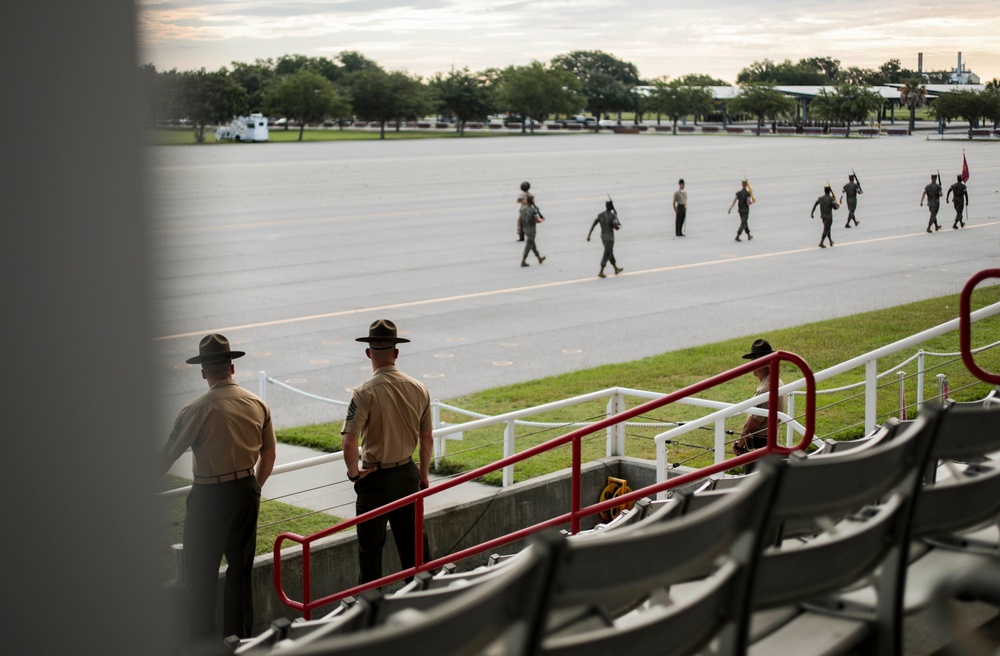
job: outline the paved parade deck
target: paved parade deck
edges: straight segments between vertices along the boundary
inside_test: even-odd
[[[151,148],[150,195],[156,203],[150,250],[157,310],[156,372],[163,384],[159,442],[165,439],[177,409],[206,388],[197,371],[184,364],[204,333],[220,331],[249,356],[236,361],[239,383],[256,391],[258,370],[311,392],[342,399],[371,373],[361,345],[352,341],[377,317],[391,317],[413,342],[401,347],[400,369],[424,381],[436,399],[686,347],[957,292],[972,273],[997,264],[1000,247],[1000,148],[995,143],[926,140],[922,137],[862,139],[782,137],[559,134],[530,137]],[[940,168],[946,187],[960,170],[963,148],[968,158],[971,219],[964,230],[951,231],[952,209],[942,205],[939,234],[925,234],[928,212],[917,205],[930,174]],[[853,167],[866,190],[859,203],[860,227],[845,230],[846,206],[835,213],[832,249],[817,249],[822,223],[808,214],[828,179],[839,193]],[[519,268],[522,244],[515,241],[515,200],[521,180],[529,180],[547,221],[539,226],[537,243],[547,262]],[[598,280],[601,241],[584,237],[609,193],[614,199],[623,225],[614,248],[623,274]],[[343,418],[342,410],[273,389],[270,400],[278,427]],[[733,242],[739,216],[725,213],[745,174],[758,198],[749,214],[754,241]],[[689,200],[687,237],[675,238],[670,203],[678,177],[686,178]]]

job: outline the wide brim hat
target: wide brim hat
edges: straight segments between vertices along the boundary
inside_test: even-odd
[[[368,343],[377,342],[408,343],[410,339],[402,338],[397,336],[397,329],[395,325],[392,321],[385,319],[379,319],[372,323],[370,327],[368,336],[356,338],[355,341]]]
[[[228,339],[222,335],[212,333],[203,338],[199,344],[199,355],[185,360],[189,364],[222,364],[245,355],[246,353],[242,351],[235,351],[231,349]]]
[[[769,342],[763,339],[758,339],[753,342],[750,352],[742,356],[743,359],[750,359],[752,360],[760,358],[770,354],[774,352]]]

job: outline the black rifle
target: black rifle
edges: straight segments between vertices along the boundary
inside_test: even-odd
[[[544,220],[545,218],[541,211],[539,207],[535,204],[533,195],[528,195],[527,201],[529,206],[533,207],[538,217]]]
[[[856,174],[853,168],[852,169],[852,175],[853,175],[855,179],[855,183],[856,183],[858,187],[858,191],[863,193],[862,188],[859,177]]]
[[[608,193],[608,202],[610,206],[610,210],[615,214],[615,219],[620,228],[621,223],[612,199]]]

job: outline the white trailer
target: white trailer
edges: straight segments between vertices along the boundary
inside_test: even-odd
[[[257,142],[264,142],[269,140],[268,122],[266,117],[258,112],[247,117],[237,117],[228,125],[219,127],[216,132],[216,141],[227,140]]]

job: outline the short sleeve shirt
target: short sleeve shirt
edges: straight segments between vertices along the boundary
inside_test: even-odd
[[[522,205],[519,211],[519,218],[523,231],[530,234],[535,234],[536,228],[536,216],[537,212],[534,206],[528,205]]]
[[[852,201],[856,200],[858,192],[858,186],[856,182],[849,182],[843,186],[843,190],[845,193],[848,200]]]
[[[687,192],[683,190],[678,190],[674,192],[673,201],[679,206],[687,207]]]
[[[429,393],[423,384],[401,372],[393,365],[385,365],[377,369],[371,378],[354,390],[342,432],[360,436],[362,459],[368,463],[395,463],[412,456],[419,442],[420,433],[433,429]]]
[[[825,194],[819,198],[817,202],[820,210],[820,215],[823,220],[832,220],[833,211],[835,208],[835,199],[828,194]]]
[[[928,205],[937,206],[940,204],[941,186],[932,182],[925,187],[925,192],[927,197]]]
[[[601,236],[603,241],[614,241],[615,237],[615,226],[619,224],[617,216],[614,212],[606,211],[598,215],[596,220],[599,224],[601,228]]]
[[[750,192],[745,189],[741,189],[736,192],[736,198],[738,202],[738,211],[742,214],[749,213],[749,206]]]
[[[964,203],[966,199],[967,187],[963,182],[956,182],[949,188],[953,195],[953,203],[960,205]]]
[[[270,410],[264,401],[251,392],[242,388],[232,379],[216,382],[208,392],[191,402],[179,412],[167,444],[167,450],[174,460],[190,447],[193,453],[193,475],[200,477],[220,476],[249,469],[255,466],[260,451],[273,450],[276,445]]]

